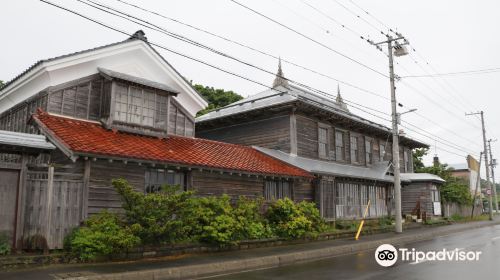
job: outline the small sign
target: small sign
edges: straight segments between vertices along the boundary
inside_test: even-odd
[[[439,216],[443,215],[441,213],[441,203],[439,202],[433,202],[434,215]]]
[[[486,192],[487,195],[490,195],[491,193],[491,189],[487,189]]]

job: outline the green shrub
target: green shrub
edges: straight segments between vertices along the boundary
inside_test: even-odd
[[[74,230],[67,240],[67,245],[73,254],[77,255],[81,260],[92,260],[99,256],[109,255],[124,252],[140,243],[140,239],[134,235],[129,227],[124,226],[116,215],[104,211],[98,214],[93,215],[86,221],[84,226]]]
[[[10,254],[11,248],[10,244],[9,239],[6,234],[0,234],[0,255],[6,255]]]
[[[233,211],[233,215],[238,222],[238,226],[236,234],[236,239],[240,240],[259,239],[268,238],[272,237],[272,231],[267,221],[262,214],[263,210],[263,198],[253,200],[242,196],[240,197],[235,206]]]
[[[277,236],[289,239],[308,237],[315,237],[327,227],[321,217],[318,210],[313,203],[303,201],[303,202],[296,204],[291,199],[286,198],[275,201],[269,208],[267,212],[267,218],[274,232]]]
[[[236,234],[239,229],[239,225],[233,214],[233,209],[231,205],[229,196],[225,195],[218,197],[204,197],[192,199],[188,208],[184,209],[183,215],[185,222],[191,224],[190,235],[202,242],[219,244],[234,243],[236,239]]]
[[[126,220],[129,225],[133,225],[134,232],[145,244],[153,244],[170,243],[181,240],[185,240],[192,227],[183,220],[183,211],[192,204],[192,192],[179,192],[177,187],[164,186],[159,192],[146,194],[138,192],[124,179],[117,179],[112,182],[114,187],[120,195],[123,201],[123,205],[126,215]]]

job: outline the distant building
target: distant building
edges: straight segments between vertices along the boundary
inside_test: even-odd
[[[450,164],[449,167],[453,169],[451,172],[453,177],[460,178],[464,180],[470,188],[471,194],[474,194],[477,182],[479,171],[479,163],[473,156],[469,155],[467,157],[467,161],[464,163]]]

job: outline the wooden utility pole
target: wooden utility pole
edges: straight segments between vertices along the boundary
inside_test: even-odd
[[[399,140],[398,121],[400,116],[397,112],[397,104],[395,90],[395,79],[393,57],[393,51],[395,56],[402,56],[408,54],[403,45],[408,44],[408,43],[402,35],[397,33],[398,37],[394,38],[388,35],[387,40],[379,43],[371,43],[378,47],[382,44],[387,44],[388,47],[390,83],[392,119],[392,146],[393,150],[392,155],[392,163],[394,171],[393,173],[394,181],[395,209],[395,232],[400,233],[402,232],[402,214],[401,187],[400,172],[399,149]],[[403,41],[403,43],[399,43],[399,41]],[[392,46],[394,42],[396,46]]]
[[[491,188],[489,167],[488,158],[487,142],[486,137],[486,133],[484,121],[484,113],[485,112],[481,111],[479,112],[466,114],[466,116],[472,115],[476,115],[480,114],[481,116],[482,130],[483,137],[484,151],[483,153],[485,158],[485,162],[487,182],[487,189],[489,196],[489,219],[493,221],[493,211],[492,192]]]

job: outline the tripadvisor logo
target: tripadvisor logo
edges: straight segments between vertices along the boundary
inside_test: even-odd
[[[378,247],[375,252],[375,259],[380,266],[387,267],[392,266],[397,262],[399,254],[401,261],[409,261],[413,264],[429,261],[478,261],[482,252],[480,251],[466,251],[462,248],[456,248],[452,250],[443,249],[438,251],[419,251],[414,248],[410,249],[406,248],[402,248],[396,249],[392,244],[383,244]]]
[[[397,261],[398,257],[398,253],[396,248],[393,246],[389,244],[384,244],[379,246],[375,252],[375,258],[378,264],[382,266],[387,267],[394,265]]]

